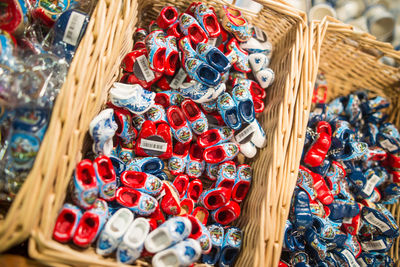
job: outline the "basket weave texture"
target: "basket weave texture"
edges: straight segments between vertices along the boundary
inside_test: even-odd
[[[137,10],[133,10],[130,4],[123,1],[99,1],[96,12],[86,31],[87,33],[81,42],[72,62],[65,83],[61,89],[54,106],[50,123],[32,169],[21,189],[15,198],[6,216],[0,219],[0,253],[28,238],[31,231],[38,222],[43,211],[43,205],[45,201],[49,204],[56,205],[54,195],[49,199],[49,188],[56,195],[65,188],[67,181],[58,177],[66,177],[66,173],[71,173],[74,165],[80,157],[80,149],[91,115],[85,117],[84,114],[93,114],[98,111],[98,107],[104,102],[107,96],[99,91],[116,78],[118,70],[118,65],[108,63],[119,61],[120,55],[112,51],[129,51],[131,35],[122,31],[132,21],[122,18],[134,17]],[[114,42],[115,37],[120,41]],[[94,23],[95,19],[100,23]]]
[[[283,3],[269,0],[257,0],[263,7],[258,14],[247,11],[242,11],[250,22],[266,32],[275,49],[269,66],[276,72],[275,81],[267,92],[266,107],[259,120],[267,135],[267,145],[250,164],[254,170],[251,190],[242,206],[242,214],[237,223],[244,231],[242,251],[236,266],[274,266],[278,264],[281,248],[284,223],[287,217],[290,204],[290,198],[295,185],[312,93],[309,51],[310,33],[305,22],[305,15],[290,8]],[[46,154],[47,161],[43,161],[40,179],[47,175],[47,181],[36,203],[40,212],[40,219],[34,227],[29,243],[29,252],[30,256],[46,264],[54,266],[69,265],[105,265],[109,266],[118,265],[113,258],[106,259],[96,254],[92,248],[79,250],[69,245],[64,245],[52,240],[52,232],[58,212],[65,200],[72,173],[83,154],[90,149],[90,140],[87,136],[90,121],[104,107],[109,89],[118,76],[120,62],[124,56],[133,46],[132,36],[136,27],[148,25],[150,21],[155,19],[160,10],[167,5],[177,6],[180,11],[184,11],[191,1],[99,0],[77,55],[80,61],[76,60],[71,68],[67,83],[63,89],[63,95],[68,94],[61,105],[63,118],[52,118],[50,129],[56,132],[63,132],[62,138],[56,139],[46,138],[46,148],[57,150],[56,157]],[[202,1],[218,10],[222,5],[214,1]],[[136,261],[137,266],[148,265],[145,261]],[[68,125],[64,122],[69,116],[73,116]],[[61,144],[63,149],[57,148]]]
[[[327,94],[327,102],[339,96],[345,96],[359,89],[367,89],[370,96],[385,96],[391,103],[390,108],[387,112],[390,121],[400,128],[400,68],[386,65],[379,60],[385,56],[393,59],[400,65],[400,52],[394,50],[390,44],[377,41],[374,36],[367,33],[363,33],[355,32],[352,26],[344,24],[332,18],[327,18],[322,21],[315,21],[311,23],[310,30],[312,33],[312,44],[311,57],[315,58],[316,62],[311,69],[311,80],[314,81],[318,73],[323,72],[326,78],[328,87]],[[397,238],[391,249],[390,254],[397,266],[400,266],[400,254],[399,239]],[[399,225],[400,222],[400,204],[393,204],[389,208]]]

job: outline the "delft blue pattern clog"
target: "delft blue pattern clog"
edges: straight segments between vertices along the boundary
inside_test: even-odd
[[[183,83],[180,88],[180,93],[185,97],[187,97],[193,100],[194,102],[199,103],[203,103],[208,102],[210,97],[214,92],[212,87],[203,84],[199,82],[193,81],[189,82],[191,83]]]
[[[158,173],[164,169],[164,162],[160,159],[157,157],[149,157],[141,158],[137,157],[133,159],[132,160],[126,168],[126,170],[140,171],[143,172],[147,173],[152,174]]]
[[[366,119],[368,122],[376,124],[380,124],[379,125],[386,121],[388,119],[388,115],[386,113],[380,112],[375,112],[371,114],[370,114]]]
[[[94,141],[93,148],[93,152],[98,155],[104,155],[109,156],[113,147],[112,139],[115,133],[118,128],[118,126],[114,118],[114,113],[112,109],[105,109],[98,114],[91,122],[89,126],[89,132],[92,137]]]
[[[255,74],[262,70],[267,69],[269,65],[269,59],[265,54],[259,53],[255,53],[257,54],[253,54],[249,55],[249,62],[253,72]]]
[[[377,136],[377,142],[379,146],[383,148],[387,151],[393,154],[400,152],[400,136],[399,132],[393,124],[389,123],[385,123],[380,127],[379,132]]]
[[[331,212],[329,216],[330,220],[339,220],[344,218],[345,217],[353,217],[357,215],[360,211],[359,207],[355,202],[351,202],[346,200],[335,199],[333,203],[329,205],[329,208]]]
[[[154,174],[153,175],[163,181],[167,180],[169,179],[167,174],[163,171],[159,172]]]
[[[393,217],[387,209],[382,206],[377,205],[376,208],[367,207],[363,207],[361,214],[362,218],[368,223],[378,228],[380,232],[384,235],[388,237],[392,237],[393,238],[398,236],[399,234],[399,227],[397,226]]]
[[[167,249],[157,253],[152,260],[152,265],[155,267],[161,267],[168,266],[171,260],[177,263],[177,266],[188,266],[195,262],[200,258],[201,254],[201,249],[199,241],[189,238],[178,243]]]
[[[224,267],[226,267],[233,266],[236,259],[239,254],[241,248],[242,238],[242,232],[239,228],[235,227],[231,227],[227,229],[226,228],[224,241],[221,250],[221,254],[219,262],[219,266]]]
[[[356,258],[358,258],[362,251],[361,246],[358,240],[357,241],[357,237],[350,234],[347,234],[347,238],[345,243],[344,244],[344,248],[348,249]]]
[[[364,136],[363,140],[370,146],[372,147],[376,145],[377,141],[377,136],[379,132],[379,129],[376,124],[372,123],[367,123],[369,124],[365,124],[364,128],[362,130]]]
[[[119,83],[115,83],[113,88],[111,88],[110,93],[110,100],[113,105],[123,108],[127,109],[131,112],[135,114],[142,114],[148,111],[149,108],[154,105],[155,101],[154,100],[156,94],[147,90],[143,89],[140,85],[136,84],[132,85],[127,85]]]
[[[327,106],[327,112],[332,113],[330,114],[340,115],[344,112],[345,108],[345,106],[347,103],[347,98],[345,97],[338,97],[330,102]]]
[[[338,159],[342,161],[358,160],[365,156],[368,151],[368,146],[366,143],[362,142],[348,142],[350,143],[346,143],[344,149],[337,155],[333,156],[334,159]]]
[[[263,128],[257,119],[254,119],[251,123],[252,127],[254,130],[254,132],[251,138],[251,141],[256,147],[261,148],[265,147],[267,143],[266,136],[266,134]]]
[[[132,264],[135,260],[139,258],[142,252],[144,247],[144,243],[147,236],[150,231],[150,225],[148,220],[144,218],[136,218],[130,225],[123,237],[122,241],[119,245],[116,254],[118,262],[125,264]]]
[[[317,258],[324,260],[326,256],[327,251],[327,247],[325,243],[320,238],[317,233],[313,228],[310,228],[306,231],[305,236],[307,241],[310,246],[310,252]]]
[[[249,91],[246,87],[239,84],[238,84],[233,88],[232,92],[232,96],[237,106],[238,110],[238,112],[243,122],[251,123],[255,120],[255,116],[254,105],[252,98],[252,97]]]
[[[129,210],[125,208],[121,208],[108,220],[97,241],[96,253],[105,256],[110,254],[117,248],[129,226],[132,222],[134,218],[133,213]]]
[[[218,261],[220,257],[222,245],[224,241],[225,233],[224,229],[221,225],[217,224],[214,224],[207,226],[208,231],[209,230],[211,238],[212,244],[212,248],[210,253],[206,255],[203,255],[202,260],[205,264],[215,265]]]
[[[286,220],[284,234],[282,249],[285,251],[289,251],[292,252],[296,250],[293,233],[293,226],[290,220]]]
[[[200,60],[196,58],[188,58],[185,62],[185,69],[190,77],[201,83],[210,87],[212,87],[216,86],[220,83],[221,79],[221,76],[219,72],[211,66],[203,61]]]
[[[320,165],[316,167],[310,167],[309,169],[313,172],[318,174],[324,177],[327,173],[331,165],[331,160],[325,158],[321,164],[322,165]]]
[[[240,44],[240,48],[241,48],[249,53],[250,55],[253,54],[261,53],[266,55],[268,58],[271,53],[272,48],[270,43],[266,42],[262,43],[255,38],[251,37],[253,38],[251,38],[245,42],[241,42]]]
[[[185,217],[172,217],[157,228],[150,233],[147,237],[145,241],[145,249],[151,253],[156,253],[165,249],[187,238],[191,232],[191,227],[192,227],[191,223],[189,219]]]
[[[361,108],[364,114],[371,114],[376,112],[380,110],[388,107],[390,103],[389,102],[386,98],[381,96],[378,96],[374,98],[369,100],[368,100],[361,104]]]
[[[389,256],[382,253],[373,252],[369,252],[363,251],[360,255],[357,261],[360,266],[360,267],[369,266],[373,267],[388,266],[392,267],[394,266],[394,262],[393,261]]]
[[[205,62],[206,62],[212,67],[221,73],[225,73],[226,72],[230,69],[231,65],[231,64],[227,57],[217,48],[213,46],[203,43],[198,43],[196,48],[197,54],[198,57]]]
[[[217,105],[218,112],[220,113],[225,123],[231,128],[235,130],[239,130],[241,128],[242,124],[240,119],[239,114],[238,108],[232,97],[227,93],[225,92],[218,98]]]
[[[338,266],[346,266],[344,265],[351,266],[356,266],[358,265],[357,260],[351,251],[345,248],[341,248],[337,249],[332,252],[336,259],[338,263]]]
[[[301,190],[297,190],[294,195],[294,212],[295,218],[294,222],[297,229],[301,231],[307,230],[311,226],[313,222],[312,220],[312,216],[310,206],[310,202],[309,197],[305,191]]]
[[[330,241],[334,240],[336,236],[336,232],[334,226],[329,219],[323,218],[316,216],[314,216],[313,221],[313,227],[314,231],[318,234],[318,237],[322,240],[326,241]]]
[[[351,124],[355,124],[357,122],[361,120],[362,116],[361,108],[360,105],[361,103],[357,95],[353,94],[350,94],[348,98],[348,100],[347,104],[345,108],[345,112],[349,119],[349,121]]]
[[[111,161],[117,176],[118,177],[125,171],[126,167],[125,163],[118,157],[113,155],[112,155],[109,157]]]

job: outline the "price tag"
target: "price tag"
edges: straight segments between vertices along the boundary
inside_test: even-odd
[[[174,89],[178,89],[182,84],[185,80],[187,76],[186,71],[182,68],[181,67],[173,79],[170,84],[170,87]]]
[[[347,263],[348,262],[350,267],[359,267],[359,265],[356,260],[354,256],[349,250],[345,249],[342,251],[342,255],[347,259]]]
[[[144,55],[137,57],[137,61],[141,70],[146,81],[147,82],[149,82],[155,79],[155,76],[152,70],[150,69],[149,64],[149,63],[146,56]]]
[[[361,243],[363,250],[369,251],[374,250],[382,250],[387,248],[387,247],[383,240],[375,240],[377,241],[373,241],[365,242]]]
[[[389,141],[390,140],[384,139],[386,140],[380,141],[380,144],[382,147],[390,152],[392,152],[396,150],[397,150],[397,146],[396,146]]]
[[[257,39],[262,42],[266,41],[265,40],[265,37],[263,32],[259,27],[255,26],[254,25],[254,30],[256,35],[256,39]]]
[[[361,267],[368,267],[368,266],[362,258],[358,258],[357,261],[360,266]]]
[[[363,192],[367,195],[371,195],[376,185],[380,180],[380,177],[376,175],[373,175],[367,182],[363,190]]]
[[[217,38],[209,38],[207,45],[208,44],[212,46],[215,46],[217,41]]]
[[[375,226],[381,230],[382,232],[386,232],[386,231],[390,230],[390,227],[385,223],[376,217],[373,213],[370,213],[364,217],[369,223]]]
[[[341,221],[345,224],[351,224],[353,219],[352,217],[347,217],[343,218],[343,221]]]
[[[77,12],[72,12],[69,18],[63,38],[63,42],[64,42],[71,45],[76,46],[78,41],[79,36],[86,17],[86,16]]]
[[[151,136],[149,137],[141,140],[140,145],[141,148],[149,155],[154,156],[158,156],[162,154],[167,151],[167,147],[168,147],[167,143],[159,136]]]
[[[255,128],[253,124],[250,124],[247,126],[242,130],[238,132],[235,136],[235,140],[239,143],[243,142],[245,140],[252,134],[253,134],[256,129]]]

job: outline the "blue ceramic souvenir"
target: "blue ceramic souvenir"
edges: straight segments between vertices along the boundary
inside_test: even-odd
[[[240,129],[242,125],[237,105],[229,94],[225,92],[218,98],[217,105],[218,111],[221,115],[226,125],[235,130],[239,130]]]

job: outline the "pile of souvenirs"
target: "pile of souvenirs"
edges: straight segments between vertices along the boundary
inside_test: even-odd
[[[399,234],[399,228],[393,216],[385,205],[395,203],[400,196],[400,134],[395,125],[386,121],[388,117],[384,111],[389,105],[388,100],[380,96],[370,98],[366,91],[357,91],[349,95],[339,97],[327,104],[318,104],[316,109],[310,115],[303,154],[296,187],[292,200],[289,218],[286,223],[281,266],[393,266],[394,264],[388,253]],[[318,80],[324,81],[322,73]]]
[[[153,266],[187,266],[198,261],[232,267],[240,251],[243,231],[231,224],[240,216],[242,203],[251,187],[252,168],[243,161],[244,156],[252,159],[257,153],[257,149],[266,146],[266,136],[256,117],[264,110],[265,89],[273,83],[275,73],[268,67],[271,55],[271,45],[263,31],[250,25],[239,10],[224,5],[218,17],[213,8],[201,3],[193,3],[181,14],[175,6],[168,6],[162,9],[155,21],[151,22],[148,28],[138,28],[135,33],[133,51],[127,54],[121,64],[123,75],[110,89],[108,106],[92,120],[89,132],[93,139],[92,151],[95,156],[78,163],[73,178],[70,203],[64,205],[58,216],[52,238],[63,243],[71,242],[82,248],[95,244],[97,253],[103,256],[115,255],[118,262],[129,264],[140,258],[152,257]]]

